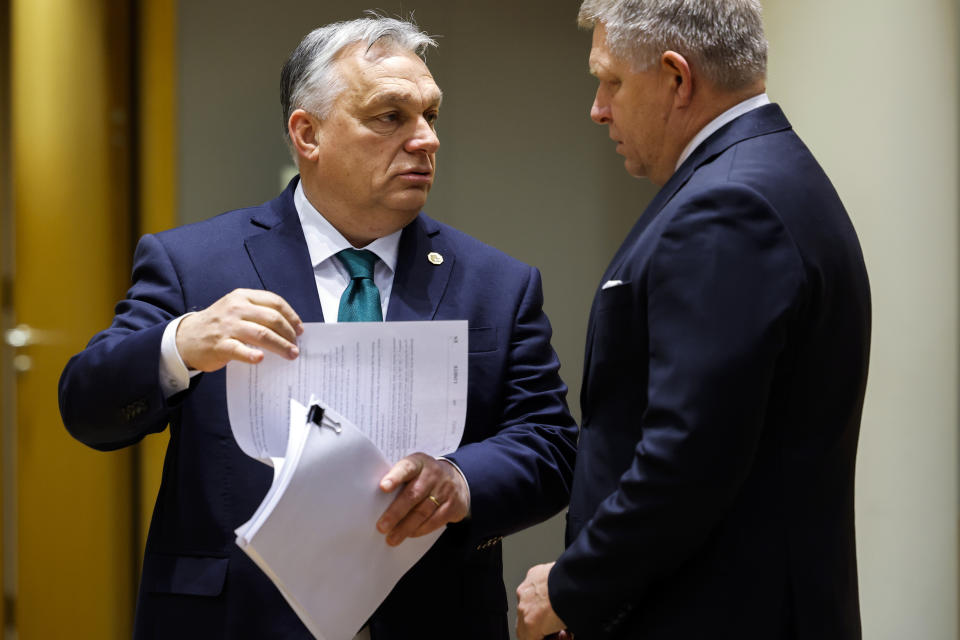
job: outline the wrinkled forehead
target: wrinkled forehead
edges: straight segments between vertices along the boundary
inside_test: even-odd
[[[594,28],[592,44],[589,56],[589,70],[591,74],[596,75],[601,72],[608,69],[615,62],[607,44],[606,36],[606,32],[602,24],[598,22]]]

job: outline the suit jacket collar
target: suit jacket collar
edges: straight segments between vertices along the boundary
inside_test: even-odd
[[[251,210],[251,226],[263,230],[245,238],[245,247],[265,289],[281,296],[290,304],[304,322],[323,321],[323,315],[308,249],[293,201],[293,194],[298,178],[294,178],[277,198]]]
[[[656,194],[635,224],[616,254],[603,278],[603,282],[609,280],[619,267],[627,250],[673,197],[690,179],[697,169],[711,161],[735,144],[759,136],[790,129],[791,125],[778,105],[772,103],[753,110],[724,125],[697,147]]]
[[[708,163],[735,144],[756,137],[789,129],[792,127],[778,105],[771,103],[757,108],[742,115],[723,126],[696,148],[671,177],[651,203],[648,211],[655,207],[658,212],[690,178],[698,168]]]
[[[245,247],[265,289],[276,293],[289,302],[304,322],[323,322],[323,315],[308,249],[293,200],[293,194],[299,178],[294,178],[277,198],[251,211],[251,226],[260,231],[245,238]],[[445,291],[456,257],[451,247],[441,233],[442,226],[421,213],[402,231],[392,292],[386,320],[428,320],[435,317],[439,303]],[[440,265],[434,264],[427,256],[433,252],[443,257]]]

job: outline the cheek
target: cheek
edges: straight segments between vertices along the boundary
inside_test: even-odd
[[[350,145],[341,145],[344,154],[349,156],[349,163],[352,167],[352,171],[357,174],[366,175],[381,173],[383,169],[391,160],[389,155],[380,145],[367,141],[356,141]]]
[[[621,139],[629,149],[635,149],[643,144],[644,138],[644,130],[634,113],[623,115],[619,121],[618,132]]]

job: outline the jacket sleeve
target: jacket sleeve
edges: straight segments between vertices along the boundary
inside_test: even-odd
[[[569,413],[565,400],[567,389],[559,375],[559,361],[550,343],[552,332],[549,322],[542,309],[543,297],[539,272],[531,267],[525,288],[516,309],[501,386],[503,390],[503,408],[496,433],[481,441],[466,445],[446,457],[455,462],[467,478],[471,493],[471,516],[464,524],[469,530],[468,539],[475,541],[509,534],[549,518],[568,503],[575,456],[577,427]]]
[[[775,212],[757,193],[742,186],[729,185],[692,195],[678,207],[665,228],[646,272],[646,300],[639,300],[634,308],[646,308],[649,360],[635,365],[648,368],[648,387],[636,390],[639,398],[646,394],[647,406],[641,417],[641,434],[630,466],[621,477],[616,491],[607,497],[550,571],[549,596],[555,611],[574,633],[612,633],[658,579],[676,572],[697,550],[729,509],[752,466],[763,431],[766,405],[777,359],[781,356],[803,287],[801,256]],[[606,424],[606,429],[629,428],[625,425]]]
[[[117,304],[111,326],[93,337],[84,350],[72,357],[61,375],[59,386],[59,407],[66,428],[76,439],[96,449],[111,450],[134,444],[150,433],[162,431],[168,423],[170,404],[163,396],[158,379],[161,338],[167,323],[185,312],[182,292],[176,271],[165,249],[155,236],[146,235],[140,241],[135,252],[132,283],[125,299]]]

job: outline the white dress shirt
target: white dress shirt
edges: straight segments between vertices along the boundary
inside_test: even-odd
[[[318,292],[325,322],[337,322],[340,299],[350,281],[349,272],[335,255],[340,251],[353,247],[331,223],[319,213],[307,199],[302,189],[302,183],[298,182],[294,195],[294,203],[300,219],[314,271]],[[379,258],[374,267],[374,282],[380,292],[382,316],[386,317],[398,256],[399,243],[402,229],[375,240],[363,248],[372,252]]]
[[[771,104],[766,92],[752,97],[738,104],[724,112],[709,123],[694,136],[684,149],[676,163],[675,170],[679,168],[695,149],[714,133],[725,125],[748,112],[765,105]]]

